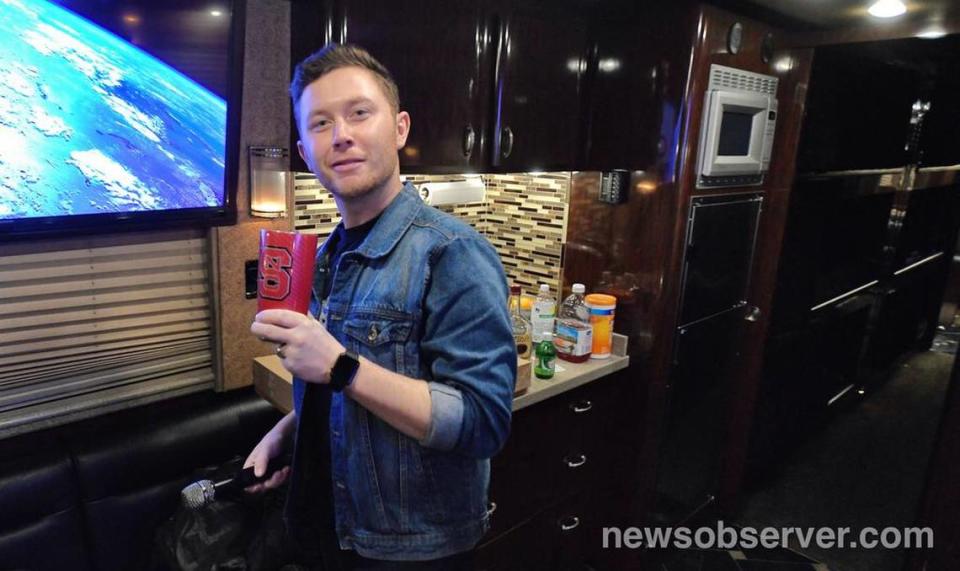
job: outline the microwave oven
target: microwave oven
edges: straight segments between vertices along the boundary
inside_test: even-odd
[[[778,78],[714,64],[711,68],[709,84],[705,97],[698,157],[697,189],[730,186],[752,186],[762,184],[769,166],[777,119],[777,102],[776,95]]]

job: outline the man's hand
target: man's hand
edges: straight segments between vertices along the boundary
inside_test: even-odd
[[[346,349],[317,321],[305,315],[288,310],[278,309],[269,309],[257,314],[250,331],[257,336],[282,346],[281,356],[283,366],[292,373],[305,381],[319,383],[328,383],[330,372],[337,359]]]
[[[245,468],[253,466],[255,476],[259,477],[263,476],[271,459],[280,455],[294,428],[295,422],[295,415],[291,413],[281,419],[259,442],[247,458],[243,466]],[[283,484],[290,472],[290,466],[286,466],[276,472],[267,480],[245,488],[248,493],[257,493],[276,488]]]

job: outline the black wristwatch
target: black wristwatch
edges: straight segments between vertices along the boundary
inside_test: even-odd
[[[355,353],[349,350],[345,350],[338,358],[331,370],[329,386],[334,392],[340,392],[352,384],[359,367],[359,356]]]

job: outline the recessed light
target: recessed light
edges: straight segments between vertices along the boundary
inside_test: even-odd
[[[906,5],[900,0],[878,0],[868,8],[868,12],[873,16],[879,18],[890,18],[900,16],[906,12]]]
[[[940,27],[931,27],[917,34],[916,37],[926,39],[936,39],[941,38],[947,35],[947,31]]]

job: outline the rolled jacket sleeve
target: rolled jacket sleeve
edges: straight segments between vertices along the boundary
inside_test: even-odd
[[[501,449],[509,433],[513,390],[516,376],[516,352],[508,310],[506,277],[498,257],[490,244],[480,236],[455,237],[431,256],[429,283],[424,304],[424,330],[421,342],[421,355],[430,373],[431,420],[427,433],[421,443],[424,447],[456,451],[474,457],[489,458]]]

